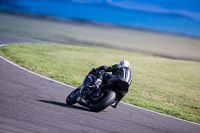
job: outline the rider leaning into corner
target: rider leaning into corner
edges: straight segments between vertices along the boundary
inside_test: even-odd
[[[117,94],[117,101],[111,105],[114,108],[116,108],[121,99],[123,98],[128,91],[128,89],[132,81],[130,65],[129,61],[125,60],[124,60],[117,64],[113,65],[109,67],[105,66],[102,66],[98,68],[93,68],[92,71],[93,72],[97,73],[97,80],[95,81],[95,85],[91,86],[91,89],[95,90],[99,90],[101,87],[103,80],[106,82],[107,82],[113,79],[119,79],[128,83],[128,87],[122,91],[121,92],[118,96]],[[112,72],[112,74],[106,73],[108,72]]]

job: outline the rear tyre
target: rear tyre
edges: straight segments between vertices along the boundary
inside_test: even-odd
[[[104,97],[100,102],[96,103],[89,103],[89,107],[91,111],[98,112],[103,110],[112,104],[116,97],[116,93],[112,91],[107,91],[106,93],[105,91],[105,96]]]
[[[77,95],[76,93],[78,93],[76,92],[80,90],[78,89],[76,89],[74,90],[70,93],[66,99],[66,104],[71,105],[75,104],[76,103]]]

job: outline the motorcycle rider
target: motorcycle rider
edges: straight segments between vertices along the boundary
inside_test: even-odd
[[[111,105],[114,108],[116,108],[121,99],[123,98],[128,91],[128,89],[132,81],[132,79],[130,65],[129,61],[125,60],[124,60],[117,64],[108,67],[106,66],[102,66],[98,68],[93,68],[91,72],[93,72],[97,73],[97,79],[95,83],[96,84],[91,87],[94,90],[100,90],[98,89],[102,87],[101,86],[104,79],[105,82],[107,82],[113,79],[119,79],[127,83],[128,83],[127,88],[122,91],[115,97],[117,97],[117,101]],[[112,72],[112,74],[106,73],[108,72]]]

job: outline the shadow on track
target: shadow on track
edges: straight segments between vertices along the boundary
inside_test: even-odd
[[[47,103],[56,105],[60,106],[65,107],[76,109],[86,111],[91,111],[88,109],[83,107],[72,105],[68,105],[64,103],[57,102],[53,101],[42,100],[38,100],[36,101]]]

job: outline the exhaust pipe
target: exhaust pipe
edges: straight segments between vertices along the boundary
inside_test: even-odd
[[[79,96],[79,98],[78,96],[76,101],[80,104],[84,106],[88,107],[89,101],[87,100],[83,97]]]

